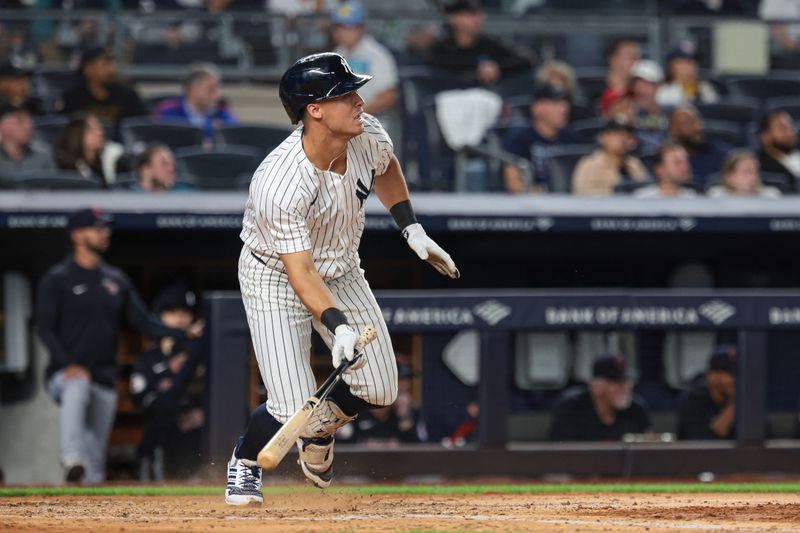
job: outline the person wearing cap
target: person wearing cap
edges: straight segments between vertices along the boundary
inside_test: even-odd
[[[41,99],[31,95],[30,73],[26,70],[18,67],[10,62],[6,62],[0,65],[0,100],[17,107],[26,107],[33,115],[39,115],[44,114],[44,106]]]
[[[189,66],[183,84],[184,95],[178,98],[164,101],[155,112],[156,118],[183,121],[203,130],[204,139],[209,142],[213,141],[214,131],[221,126],[230,126],[237,125],[238,121],[228,107],[226,102],[221,97],[220,93],[221,73],[217,67],[209,63],[200,63]]]
[[[358,92],[364,100],[364,111],[373,115],[378,115],[383,123],[384,119],[382,115],[394,108],[398,97],[398,78],[396,61],[388,49],[366,32],[365,23],[366,13],[362,4],[356,0],[352,0],[341,3],[331,11],[332,37],[336,47],[334,51],[344,57],[357,74],[371,75],[373,79],[371,84],[366,85]]]
[[[697,193],[691,186],[692,174],[687,151],[679,144],[668,142],[660,147],[653,160],[653,172],[656,179],[655,183],[635,190],[633,196],[639,198],[680,198],[685,199],[697,197]]]
[[[666,83],[660,87],[656,95],[656,99],[661,106],[677,106],[689,103],[713,103],[719,101],[719,95],[711,83],[699,79],[698,64],[694,53],[687,45],[671,50],[666,59]]]
[[[529,189],[530,184],[525,184],[521,169],[514,165],[504,165],[503,172],[505,188],[508,192],[521,193],[529,190],[540,191],[547,187],[547,178],[544,162],[555,146],[573,144],[577,142],[568,126],[570,107],[568,94],[561,89],[545,83],[534,88],[530,107],[531,123],[523,128],[510,129],[504,137],[502,145],[504,150],[522,159],[531,160],[533,168],[535,184]]]
[[[127,275],[122,271],[104,262],[102,257],[109,247],[111,234],[111,217],[97,209],[83,209],[70,214],[66,226],[73,249],[70,256],[49,269],[42,278],[37,291],[35,317],[38,335],[50,353],[50,361],[46,370],[47,390],[59,405],[61,458],[68,482],[100,483],[105,480],[105,453],[116,410],[118,368],[117,351],[120,323],[123,319],[131,326],[149,337],[156,338],[172,337],[178,341],[199,336],[203,326],[195,324],[188,328],[168,327],[148,311]]]
[[[137,358],[130,379],[130,390],[134,404],[144,413],[145,423],[144,433],[137,449],[140,481],[152,480],[156,481],[189,474],[199,463],[204,422],[203,366],[200,362],[200,352],[197,341],[185,342],[168,337],[162,339]],[[154,310],[165,325],[179,329],[189,328],[195,322],[196,294],[184,284],[176,283],[163,288],[155,298]]]
[[[678,439],[694,439],[711,440],[735,438],[736,392],[736,346],[718,346],[711,355],[707,372],[693,383],[680,399],[678,415]]]
[[[11,103],[0,103],[0,179],[12,181],[21,177],[49,176],[56,170],[52,155],[34,143],[33,138],[33,124],[29,109],[24,106],[16,106]]]
[[[660,66],[654,60],[642,59],[635,64],[631,71],[631,80],[629,90],[638,107],[637,128],[662,132],[666,130],[667,122],[666,116],[661,106],[656,99],[656,95],[664,79],[663,72]]]
[[[639,434],[648,432],[651,428],[650,419],[643,401],[633,394],[633,381],[625,360],[621,354],[604,354],[597,357],[593,363],[592,380],[587,387],[579,387],[567,390],[557,402],[553,412],[550,433],[550,441],[619,441],[627,434]]]
[[[114,58],[105,48],[95,47],[85,50],[82,54],[78,70],[81,78],[77,85],[64,93],[58,107],[60,112],[66,114],[90,111],[100,119],[107,122],[112,126],[115,138],[119,137],[119,122],[125,118],[148,115],[148,110],[136,91],[120,83],[117,77],[117,68]]]
[[[704,123],[696,108],[688,103],[673,109],[669,115],[668,133],[672,141],[684,147],[689,155],[692,172],[696,185],[705,188],[709,176],[716,174],[720,171],[727,156],[731,149],[730,145],[706,136]]]
[[[502,77],[525,73],[531,69],[530,61],[496,39],[487,35],[483,31],[485,17],[479,0],[449,0],[443,3],[443,9],[448,21],[448,33],[438,40],[432,43],[426,54],[426,62],[430,65],[457,74],[462,74],[484,85],[492,85]]]
[[[643,182],[647,176],[647,172],[642,162],[629,153],[636,147],[635,133],[632,126],[625,122],[613,119],[606,122],[598,137],[599,148],[591,154],[581,158],[577,164],[572,177],[572,192],[577,195],[603,196],[612,194],[617,185],[627,182]]]

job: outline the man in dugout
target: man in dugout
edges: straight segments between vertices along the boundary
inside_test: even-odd
[[[145,421],[144,434],[137,450],[139,465],[139,478],[143,481],[156,481],[188,475],[200,464],[202,433],[204,427],[203,366],[200,361],[201,351],[198,341],[188,342],[178,339],[167,337],[154,344],[151,348],[139,356],[131,376],[130,389],[135,405],[144,413]],[[184,328],[194,323],[196,300],[195,293],[180,283],[164,288],[156,297],[154,309],[163,323],[173,328]]]
[[[711,355],[707,372],[688,389],[681,398],[679,406],[678,435],[679,439],[691,439],[714,440],[735,438],[736,434],[735,424],[736,408],[736,346],[720,346]]]
[[[633,381],[623,356],[619,354],[602,354],[593,361],[593,378],[587,387],[580,387],[567,390],[558,401],[554,409],[550,433],[550,441],[619,441],[626,434],[638,434],[647,432],[651,429],[650,419],[643,402],[633,394]]]

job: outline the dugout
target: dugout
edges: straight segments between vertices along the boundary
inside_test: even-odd
[[[425,300],[456,289],[483,290],[487,297],[466,307],[476,322],[474,307],[508,291],[562,287],[567,291],[604,287],[624,296],[632,289],[693,287],[706,290],[751,287],[753,298],[762,294],[783,297],[795,287],[800,258],[794,251],[800,243],[800,199],[788,198],[774,201],[698,199],[694,202],[642,201],[623,197],[598,199],[566,197],[524,198],[490,195],[446,195],[418,193],[414,202],[422,222],[457,260],[463,276],[458,282],[444,279],[409,253],[392,223],[373,197],[367,201],[367,227],[360,251],[370,284],[377,290],[420,290]],[[32,296],[38,276],[66,252],[63,230],[67,212],[94,204],[116,215],[116,228],[108,261],[125,269],[148,301],[163,280],[175,274],[188,276],[200,292],[237,290],[235,267],[239,246],[238,234],[245,197],[242,193],[194,193],[154,196],[133,193],[7,192],[0,197],[0,244],[7,252],[0,255],[0,270]],[[546,402],[536,400],[536,393],[521,393],[512,379],[506,398],[491,395],[512,412],[505,436],[513,443],[498,448],[489,442],[501,434],[493,430],[482,448],[444,450],[436,444],[419,446],[403,458],[384,451],[361,452],[358,461],[348,461],[363,474],[371,468],[386,475],[401,475],[404,469],[434,471],[440,466],[469,467],[471,461],[495,461],[499,469],[515,470],[522,452],[531,475],[548,468],[619,475],[630,456],[641,447],[655,454],[661,445],[565,445],[554,451],[526,429],[541,422]],[[798,393],[797,325],[790,305],[785,322],[768,335],[763,408],[784,418],[792,415]],[[663,454],[699,458],[686,469],[699,468],[709,456],[722,462],[720,471],[735,465],[747,471],[788,471],[798,464],[794,442],[782,441],[758,445],[716,444],[708,454],[706,445],[678,446],[664,444]],[[439,357],[456,331],[470,325],[417,313],[419,320],[445,321],[422,335],[398,329],[399,339],[420,358],[433,358],[426,368],[429,386],[422,394],[447,396],[450,402],[466,401],[475,390],[457,380]],[[34,358],[30,353],[19,360],[22,367],[0,373],[1,415],[21,407],[45,409],[48,402],[35,403]],[[141,418],[122,395],[113,440],[121,462],[141,432]],[[119,349],[124,376],[144,342],[137,336],[126,334]],[[23,332],[29,331],[31,317],[24,315],[24,293],[5,306],[6,317],[17,316]],[[662,351],[665,343],[657,337],[673,325],[655,324],[638,334]],[[597,455],[559,459],[551,454],[572,449],[597,451]],[[701,265],[706,277],[675,275],[688,264]],[[566,323],[562,329],[600,333],[604,328]],[[717,328],[735,336],[733,317]],[[659,458],[646,463],[667,469],[670,463]],[[500,350],[510,354],[515,349],[506,337]],[[713,299],[693,302],[697,309]],[[513,372],[514,359],[509,358],[507,372]],[[631,473],[644,473],[639,462]],[[48,420],[32,419],[45,428]],[[36,350],[33,337],[27,350]]]

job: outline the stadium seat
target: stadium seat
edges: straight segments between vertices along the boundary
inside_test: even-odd
[[[276,126],[258,125],[241,125],[218,128],[215,133],[215,138],[219,146],[247,146],[255,149],[265,155],[285,140],[292,130],[288,128]]]
[[[68,117],[61,115],[48,115],[50,116],[34,117],[33,121],[34,125],[34,139],[51,149],[54,148],[65,127],[69,121]]]
[[[516,335],[514,381],[517,387],[524,390],[556,390],[564,388],[569,381],[573,355],[568,334],[564,333],[521,332]]]
[[[158,121],[151,118],[142,117],[122,120],[121,127],[122,138],[127,150],[133,153],[141,153],[150,143],[162,143],[168,146],[173,150],[189,147],[199,147],[203,140],[203,134],[201,130],[184,122],[170,121]]]
[[[779,110],[784,111],[790,115],[794,121],[800,120],[800,95],[796,96],[785,96],[766,99],[764,103],[765,110],[769,112]]]
[[[579,143],[594,144],[597,136],[607,121],[603,118],[597,117],[595,118],[589,118],[572,122],[570,127],[576,139]]]
[[[742,127],[759,120],[761,112],[760,104],[758,100],[747,98],[741,98],[736,100],[730,100],[713,103],[698,104],[697,108],[701,116],[706,120],[719,120],[737,123]]]
[[[52,112],[54,105],[64,92],[74,87],[80,80],[79,75],[75,69],[65,69],[61,68],[49,69],[38,69],[31,79],[34,94],[41,98],[45,103],[46,108]]]
[[[179,171],[182,181],[186,181],[202,189],[237,189],[240,182],[245,176],[250,176],[261,162],[261,155],[253,149],[246,147],[231,147],[211,152],[207,152],[198,148],[188,148],[177,150],[176,155]]]
[[[795,96],[800,94],[800,80],[793,78],[782,78],[770,76],[766,77],[740,78],[727,80],[727,85],[730,89],[732,95],[753,98],[763,101],[771,98],[785,96]]]
[[[82,190],[101,189],[102,185],[98,182],[93,180],[88,180],[76,172],[60,171],[54,175],[44,176],[40,176],[22,177],[15,180],[15,188],[29,190]]]
[[[593,152],[595,148],[593,145],[566,145],[562,147],[553,147],[553,153],[545,161],[545,166],[548,183],[548,191],[555,193],[567,193],[571,192],[572,175],[576,165],[581,158]]]
[[[180,94],[162,94],[148,97],[143,97],[142,99],[151,114],[155,114],[159,108],[164,102],[180,98]]]
[[[742,128],[736,122],[717,120],[704,120],[704,128],[707,137],[736,147],[741,147],[746,144]]]
[[[576,73],[577,80],[579,87],[590,104],[596,103],[600,98],[607,87],[606,68],[588,68],[586,69],[579,69]]]

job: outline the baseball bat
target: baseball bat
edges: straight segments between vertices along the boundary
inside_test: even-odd
[[[342,375],[359,357],[363,357],[362,349],[376,338],[378,332],[371,326],[366,326],[360,335],[355,347],[357,354],[352,361],[344,360],[325,381],[313,395],[307,399],[303,406],[291,416],[288,420],[259,452],[257,458],[257,465],[266,471],[275,469],[295,443],[297,439],[305,428],[316,407],[327,398],[333,387],[340,380]]]

